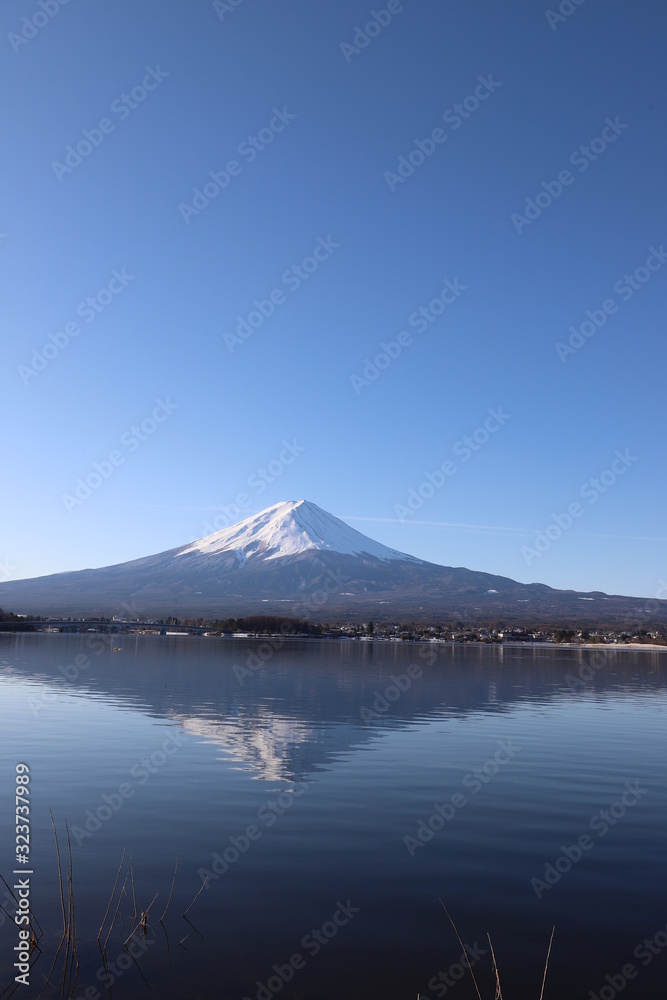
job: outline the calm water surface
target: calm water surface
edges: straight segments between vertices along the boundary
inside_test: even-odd
[[[0,870],[11,883],[14,866],[14,772],[19,760],[31,767],[32,906],[44,932],[28,987],[18,986],[18,997],[37,998],[51,965],[62,927],[50,808],[64,844],[66,819],[70,826],[80,966],[75,997],[107,997],[96,938],[123,854],[132,855],[138,907],[146,907],[158,891],[138,962],[123,970],[134,908],[129,881],[108,946],[109,962],[121,957],[113,997],[165,997],[325,1000],[351,998],[475,997],[469,974],[458,982],[460,947],[439,902],[441,896],[478,960],[475,969],[484,996],[494,996],[486,932],[490,932],[507,1000],[538,997],[551,926],[556,928],[545,998],[611,996],[622,966],[632,963],[638,973],[621,991],[628,999],[663,997],[667,971],[666,749],[667,653],[605,650],[592,668],[589,651],[341,642],[289,641],[256,670],[258,641],[114,636],[117,653],[100,636],[0,635],[1,781]],[[0,910],[0,989],[12,982],[17,929]],[[179,859],[173,898],[162,928],[159,922]],[[212,877],[185,919],[181,918],[208,871]],[[44,998],[61,995],[47,986]]]

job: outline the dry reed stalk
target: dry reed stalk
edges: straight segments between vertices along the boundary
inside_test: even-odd
[[[555,924],[552,928],[552,930],[546,960],[545,967],[540,996],[540,1000],[543,1000],[544,989],[545,985],[548,967],[552,945],[554,935],[555,931]]]
[[[38,998],[40,999],[47,985],[54,987],[50,980],[52,974],[57,962],[62,947],[67,937],[67,923],[65,913],[64,897],[62,881],[62,869],[56,828],[51,809],[49,809],[50,815],[54,833],[58,870],[61,905],[63,921],[63,932],[52,962],[49,972],[46,977]]]
[[[163,931],[167,948],[168,968],[169,972],[169,976],[171,977],[172,971],[171,952],[169,939],[167,930],[165,925],[160,918],[160,926],[162,926]]]
[[[123,947],[126,947],[128,943],[134,935],[139,925],[137,922],[133,928],[126,940],[123,943]]]
[[[134,878],[133,867],[133,862],[132,855],[130,855],[130,866],[131,880],[133,901],[134,913],[134,922],[138,919],[136,904],[136,898]]]
[[[64,933],[66,933],[66,920],[63,888],[62,875],[62,870],[57,833],[53,816],[51,809],[49,810],[53,828],[56,850],[58,870],[60,894]]]
[[[493,971],[494,971],[496,988],[494,1000],[502,1000],[502,995],[497,963],[490,936],[487,932],[487,937],[492,955],[493,967]]]
[[[63,997],[73,996],[78,975],[79,963],[76,945],[76,928],[74,910],[73,865],[70,833],[66,818],[65,820],[68,848],[68,862],[69,866],[67,875],[68,881],[68,913],[67,936],[67,947],[65,965],[63,973]],[[65,981],[66,970],[69,962],[69,973]]]
[[[210,877],[207,875],[205,879],[189,906],[183,914],[182,916],[185,917],[192,907],[196,901],[198,897],[206,886]]]
[[[117,905],[104,945],[104,951],[106,951],[107,945],[116,921],[122,898],[129,875],[129,870],[127,871],[123,885],[119,894]]]
[[[458,940],[462,948],[474,983],[478,998],[478,1000],[482,1000],[480,991],[468,956],[466,948],[460,936],[457,928],[454,922],[441,898],[438,898],[454,930]]]
[[[158,896],[157,892],[146,910],[142,910],[141,914],[141,918],[138,923],[137,923],[124,943],[124,948],[129,941],[140,927],[145,934],[146,933],[148,922],[149,911]]]
[[[123,849],[121,860],[116,876],[111,896],[97,937],[98,944],[113,900],[124,859],[125,853],[125,849]]]
[[[164,910],[160,918],[160,922],[161,924],[166,914],[170,904],[172,898],[175,882],[176,875],[178,867],[178,857],[176,860],[174,874],[173,878],[170,892],[168,900]]]
[[[151,902],[148,906],[145,911],[142,911],[142,919],[145,914],[146,918],[147,918],[149,914],[150,909],[158,897],[159,893],[157,891],[151,901]]]

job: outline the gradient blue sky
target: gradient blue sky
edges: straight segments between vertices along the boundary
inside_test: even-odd
[[[667,267],[663,264],[631,295],[613,287],[667,240],[665,213],[665,7],[657,1],[588,0],[552,26],[536,0],[409,0],[358,54],[341,49],[384,3],[238,0],[226,13],[209,2],[69,2],[24,42],[11,39],[40,8],[37,1],[6,0],[0,12],[4,106],[0,256],[3,278],[4,509],[0,575],[4,580],[118,562],[190,542],[244,492],[244,516],[281,499],[308,498],[386,544],[439,563],[466,566],[551,585],[654,597],[667,573],[664,314]],[[187,223],[178,207],[233,158],[242,166],[224,190]],[[252,336],[231,351],[224,340],[259,300],[280,287],[286,297]],[[391,189],[384,175],[438,126],[447,137],[405,182]],[[510,217],[566,168],[574,179],[531,224],[518,232]],[[357,392],[350,378],[404,329],[413,340],[377,379]],[[618,306],[602,327],[562,362],[555,347],[609,298]],[[446,278],[467,288],[423,333],[408,324],[408,317],[439,294]],[[452,450],[499,406],[511,417],[466,463]],[[309,255],[321,236],[340,245],[297,290],[283,283],[283,273]],[[583,513],[543,554],[529,559],[521,550],[575,501]],[[416,512],[397,519],[397,508],[448,458],[457,470]],[[86,501],[68,510],[62,499],[115,450],[123,459]],[[636,458],[594,504],[581,497],[581,486],[610,467],[617,449]],[[65,174],[55,164],[105,117],[114,127],[80,164]],[[90,323],[76,309],[123,268],[132,279]],[[296,116],[251,162],[238,145],[270,124],[276,107]],[[607,117],[627,126],[584,171],[569,156],[602,134]],[[501,85],[465,120],[442,115],[490,76]],[[49,339],[75,321],[81,330],[37,375],[25,373]],[[280,457],[285,439],[304,449],[261,493],[252,474]],[[160,397],[178,407],[135,449],[130,428],[149,417]],[[157,66],[165,76],[135,109],[113,104]]]

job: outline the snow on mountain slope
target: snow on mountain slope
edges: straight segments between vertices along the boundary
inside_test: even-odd
[[[297,555],[313,549],[349,555],[369,555],[382,560],[407,560],[418,565],[421,560],[389,548],[357,531],[311,502],[301,500],[278,503],[230,527],[207,536],[183,548],[177,556],[192,554],[211,555],[242,552],[246,560],[259,557],[268,560]]]

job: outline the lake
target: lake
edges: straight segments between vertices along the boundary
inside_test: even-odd
[[[551,928],[556,925],[544,997],[662,997],[667,973],[667,781],[667,652],[304,640],[269,641],[217,638],[0,634],[0,716],[2,724],[0,872],[15,885],[15,774],[19,762],[30,768],[30,905],[43,931],[27,985],[18,984],[18,997],[40,996],[64,926],[50,809],[55,819],[64,873],[69,865],[65,821],[69,825],[79,968],[73,995],[88,1000],[109,996],[97,938],[120,866],[120,876],[102,935],[114,998],[160,997],[326,1000],[366,998],[476,997],[470,974],[460,966],[461,947],[439,899],[444,902],[468,948],[483,997],[494,997],[489,932],[506,1000],[539,997]],[[0,885],[0,988],[12,985],[18,929],[11,921],[17,905]],[[64,948],[42,996],[57,998]],[[144,930],[132,921],[156,895]]]

